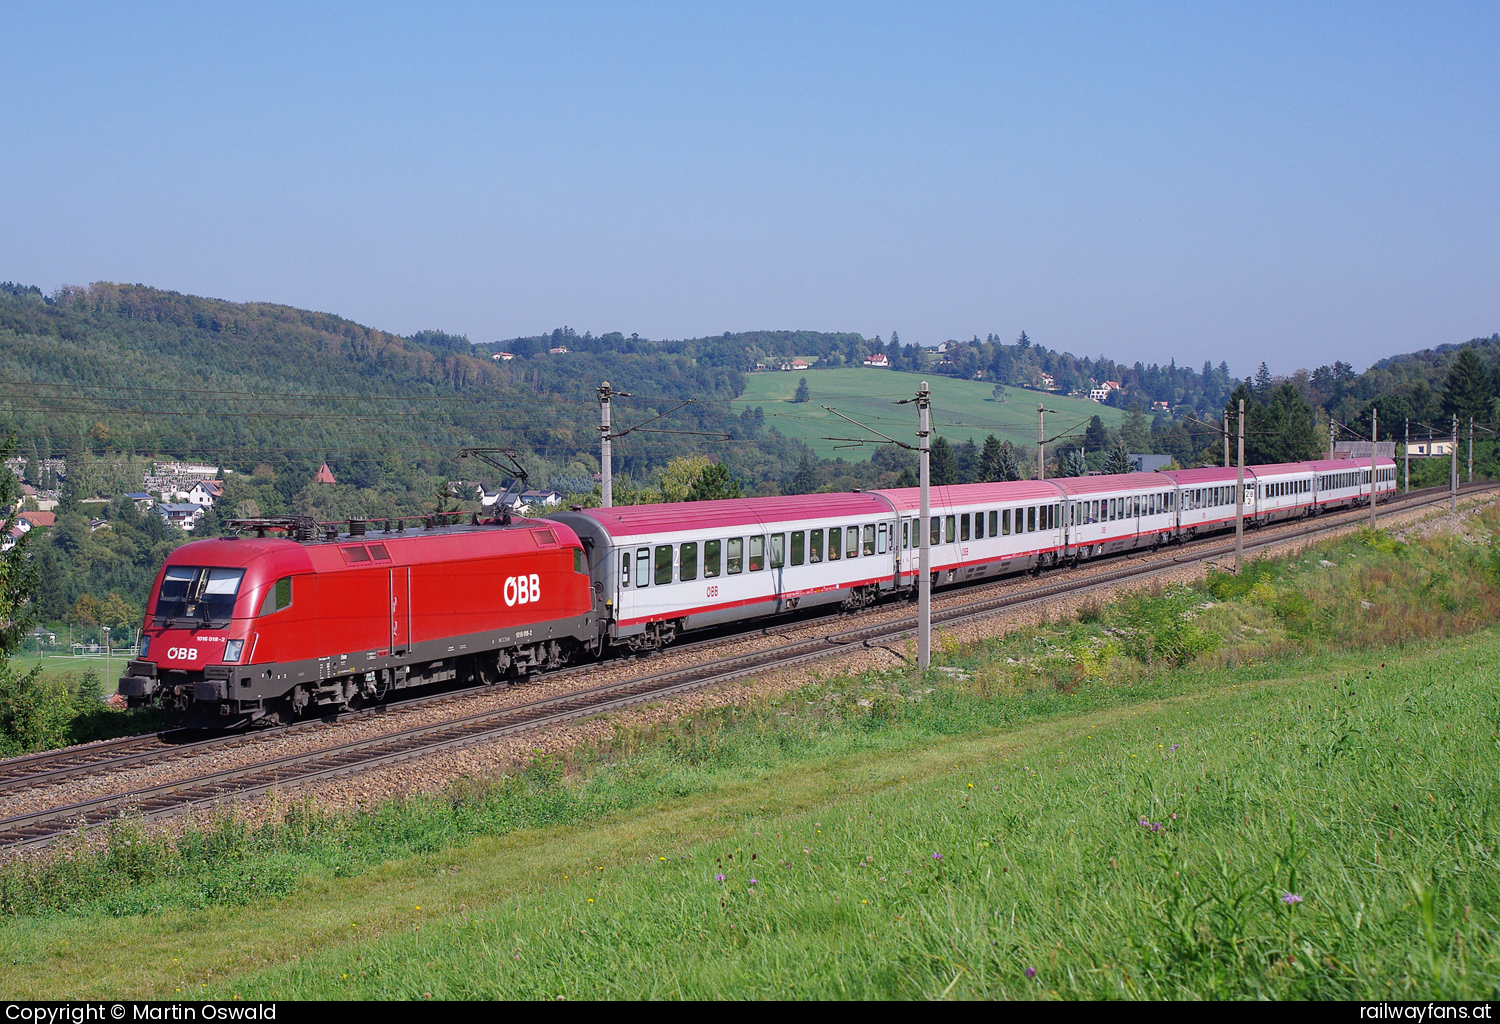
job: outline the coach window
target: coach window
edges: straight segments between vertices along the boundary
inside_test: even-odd
[[[783,567],[785,563],[785,534],[778,533],[770,535],[770,567],[774,569]]]
[[[823,529],[815,529],[810,531],[809,536],[809,563],[821,563],[823,556]]]
[[[1011,509],[1005,509],[1001,511],[1001,536],[1009,536],[1011,532]]]
[[[791,536],[791,543],[790,547],[791,565],[796,566],[804,564],[805,558],[805,531],[792,531]]]
[[[828,544],[827,557],[829,561],[838,560],[841,556],[841,550],[842,528],[836,527],[832,527],[828,529]]]
[[[873,556],[876,552],[876,533],[874,524],[866,524],[863,528],[863,554],[866,556]]]
[[[1030,506],[1027,510],[1027,521],[1028,527],[1027,532],[1035,532],[1037,527],[1036,516],[1036,506]]]
[[[721,541],[716,539],[704,542],[703,554],[704,558],[703,574],[705,578],[715,578],[720,575],[721,563]]]
[[[631,581],[631,554],[627,551],[622,554],[621,575],[621,586],[628,587]]]
[[[857,557],[859,553],[860,528],[857,526],[851,526],[846,528],[845,545],[845,553],[847,558]]]
[[[966,541],[970,540],[971,522],[971,515],[966,513],[960,516],[960,529],[959,540]]]
[[[998,527],[999,513],[995,510],[991,510],[988,514],[988,535],[993,538],[998,535]]]
[[[957,517],[954,515],[949,515],[944,518],[944,532],[945,542],[950,543],[955,542],[957,535]]]
[[[740,574],[743,569],[743,538],[731,538],[726,541],[726,566],[728,574]]]
[[[268,590],[258,614],[262,617],[287,608],[292,604],[292,579],[288,577],[279,580]]]
[[[902,550],[910,548],[910,530],[911,522],[908,520],[903,520],[902,525]]]
[[[765,566],[765,537],[761,535],[749,537],[747,557],[749,571],[761,571]]]
[[[673,550],[671,545],[660,545],[655,547],[655,575],[654,582],[658,585],[671,584],[673,576]]]
[[[636,567],[635,586],[644,587],[650,583],[650,548],[642,547],[637,549],[636,558]]]
[[[888,529],[887,524],[883,523],[878,525],[877,536],[877,553],[883,554],[888,552],[888,538],[887,533]]]
[[[679,579],[684,582],[696,580],[697,576],[697,570],[698,546],[696,542],[684,542],[680,547]]]

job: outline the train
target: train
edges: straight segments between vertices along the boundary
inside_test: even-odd
[[[565,510],[540,518],[478,519],[446,526],[434,515],[409,531],[406,520],[349,522],[345,530],[299,517],[233,521],[234,535],[191,542],[173,550],[157,576],[142,627],[142,644],[117,685],[130,706],[159,706],[172,727],[218,729],[267,726],[382,703],[398,692],[446,682],[501,683],[620,651],[658,651],[684,633],[834,604],[848,611],[917,592],[922,529],[929,535],[932,582],[944,586],[1068,565],[1234,528],[1237,470],[1201,469],[931,487],[928,523],[922,524],[916,488]],[[1243,500],[1246,525],[1256,526],[1362,505],[1396,490],[1395,461],[1368,457],[1245,467]]]

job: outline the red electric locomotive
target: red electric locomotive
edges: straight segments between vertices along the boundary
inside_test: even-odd
[[[216,728],[287,722],[310,710],[326,713],[383,699],[394,690],[457,679],[496,682],[505,677],[556,666],[599,647],[600,629],[586,558],[576,534],[561,522],[517,519],[505,525],[452,526],[439,531],[365,533],[357,521],[349,533],[314,541],[311,522],[261,520],[257,536],[194,541],[173,551],[156,580],[143,627],[140,659],[130,662],[118,690],[133,705],[158,704],[175,726]]]

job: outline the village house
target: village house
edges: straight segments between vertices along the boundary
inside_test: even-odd
[[[514,354],[509,352],[495,352],[492,356],[493,360],[509,362],[515,358]]]
[[[185,531],[191,531],[206,512],[205,506],[189,502],[182,503],[161,503],[156,506],[156,511],[168,525],[176,526]]]
[[[223,496],[223,482],[216,480],[204,480],[198,482],[186,493],[186,501],[206,507],[213,507],[217,499]]]
[[[864,365],[868,367],[887,368],[890,366],[888,357],[883,353],[877,353],[867,356],[864,360]]]

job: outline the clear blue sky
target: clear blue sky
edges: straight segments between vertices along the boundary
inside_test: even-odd
[[[854,330],[926,343],[990,332],[1128,360],[1228,363],[1240,375],[1264,358],[1277,373],[1342,358],[1362,367],[1379,356],[1500,331],[1500,7],[1494,4],[966,5],[787,4],[139,5],[5,3],[0,9],[0,278],[52,287],[103,279],[326,310],[402,334],[431,326],[487,341],[561,327],[669,338],[748,329]]]

